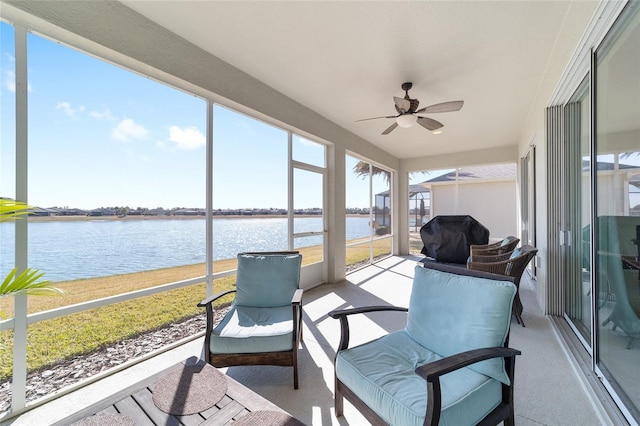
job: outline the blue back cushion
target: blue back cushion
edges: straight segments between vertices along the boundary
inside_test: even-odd
[[[523,253],[522,249],[521,248],[517,248],[515,249],[514,249],[509,258],[509,259],[513,259],[522,255]]]
[[[301,254],[239,254],[236,283],[236,297],[234,303],[239,306],[264,307],[275,307],[289,305],[293,295],[300,283]]]
[[[507,238],[503,239],[500,245],[502,247],[507,246],[505,245],[511,244],[514,239],[511,237],[505,237]]]
[[[406,330],[411,337],[423,346],[444,357],[473,349],[503,346],[510,327],[512,303],[516,292],[516,286],[511,282],[455,274],[417,266],[410,299],[408,319]],[[505,372],[503,358],[482,361],[469,367],[475,371],[508,384],[509,380]]]

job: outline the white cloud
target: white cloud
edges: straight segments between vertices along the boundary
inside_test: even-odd
[[[100,120],[104,120],[113,121],[117,120],[117,116],[116,118],[107,107],[102,112],[94,111],[89,112],[89,116],[96,119]]]
[[[77,118],[77,115],[83,112],[85,108],[81,105],[77,108],[73,108],[70,104],[69,102],[60,102],[56,105],[56,109],[59,109],[64,111],[66,115],[72,118]]]
[[[122,120],[116,127],[112,129],[111,138],[125,142],[132,140],[138,140],[145,139],[149,133],[147,129],[142,126],[137,124],[131,119],[126,118]]]
[[[5,70],[3,78],[3,86],[11,93],[15,93],[16,89],[15,80],[15,72],[12,70]]]
[[[175,143],[178,149],[187,150],[193,150],[205,145],[206,140],[205,135],[200,132],[197,128],[193,127],[185,128],[181,128],[177,126],[171,126],[169,130],[169,140]]]
[[[0,93],[5,89],[11,93],[16,93],[15,58],[16,57],[6,52],[5,53],[5,61],[8,65],[1,67],[6,69],[5,70],[2,76],[2,81],[0,87]],[[31,93],[32,88],[30,83],[27,83],[27,90]]]
[[[2,77],[2,87],[7,89],[11,93],[15,93],[16,89],[15,80],[15,57],[9,53],[5,52],[6,61],[8,65],[5,70]]]

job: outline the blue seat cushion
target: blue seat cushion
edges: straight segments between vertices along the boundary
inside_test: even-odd
[[[253,353],[287,351],[292,349],[293,327],[292,305],[274,308],[260,308],[240,306],[233,306],[220,323],[214,328],[210,337],[210,349],[212,353]]]
[[[382,418],[391,425],[416,426],[423,425],[426,412],[427,396],[426,381],[414,372],[417,367],[442,358],[414,341],[403,329],[373,341],[339,352],[336,361],[336,377],[350,389]],[[468,368],[463,368],[441,377],[442,410],[439,424],[456,426],[476,424],[500,404],[502,396],[502,384],[498,381]]]
[[[523,253],[521,249],[522,248],[517,248],[515,249],[514,249],[509,258],[510,259],[514,259],[522,255]]]

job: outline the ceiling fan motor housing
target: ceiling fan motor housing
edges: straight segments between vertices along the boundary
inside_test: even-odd
[[[419,101],[416,99],[411,99],[406,97],[403,99],[405,99],[410,102],[408,103],[410,104],[409,109],[405,111],[400,108],[396,105],[394,105],[396,110],[399,114],[403,114],[407,113],[408,114],[416,112],[417,109],[419,105]]]

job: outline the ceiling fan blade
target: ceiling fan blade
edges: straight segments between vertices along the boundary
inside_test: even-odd
[[[386,135],[388,134],[395,129],[399,125],[395,122],[385,130],[382,133],[382,135]]]
[[[357,120],[354,121],[356,122],[366,121],[370,120],[386,118],[396,118],[396,116],[381,116],[379,117],[375,117],[363,119]]]
[[[418,124],[427,129],[431,131],[441,128],[445,125],[437,121],[430,118],[424,117],[418,117],[417,122]]]
[[[452,101],[431,105],[416,111],[416,113],[435,113],[450,112],[459,111],[462,107],[465,101]]]
[[[394,96],[393,99],[396,106],[396,109],[402,113],[405,113],[409,111],[411,107],[411,102],[408,100],[403,98],[397,97]]]

